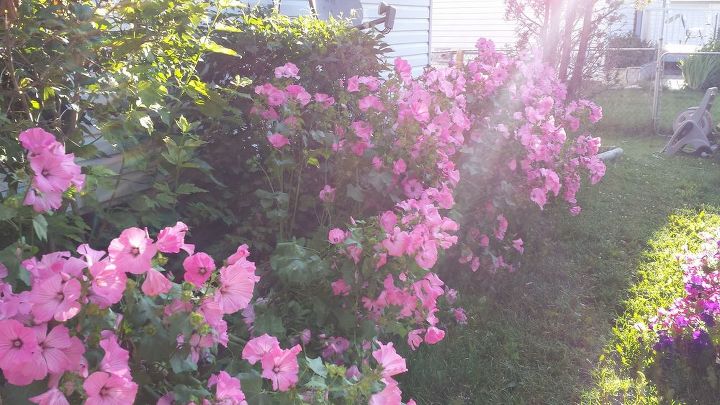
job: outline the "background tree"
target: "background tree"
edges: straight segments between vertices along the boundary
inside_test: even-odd
[[[602,62],[607,42],[620,18],[619,9],[623,5],[623,0],[506,0],[506,19],[515,22],[518,35],[518,49],[526,49],[532,46],[539,46],[542,51],[543,60],[558,69],[560,79],[568,83],[570,92],[576,94],[580,92],[584,78],[593,77],[603,66]]]

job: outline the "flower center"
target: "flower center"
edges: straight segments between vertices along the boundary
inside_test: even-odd
[[[130,249],[130,253],[134,256],[138,256],[140,253],[140,249],[137,247],[133,247]]]
[[[279,372],[281,371],[279,366],[277,365],[273,367],[273,372],[277,374],[281,373]]]
[[[56,299],[60,300],[60,301],[64,300],[65,296],[64,298],[64,293],[62,292],[58,292],[56,295]]]
[[[13,347],[17,348],[21,348],[23,345],[23,344],[22,340],[18,338],[18,339],[13,340],[12,343]]]
[[[42,176],[46,177],[50,174],[48,170],[47,169],[43,169],[41,173],[42,175]]]
[[[199,273],[199,274],[203,275],[206,274],[207,270],[205,267],[200,267],[198,271]]]
[[[104,386],[104,387],[101,388],[99,392],[100,396],[107,396],[109,393],[109,388]]]

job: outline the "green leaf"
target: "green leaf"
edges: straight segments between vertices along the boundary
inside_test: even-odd
[[[203,47],[206,51],[223,54],[233,56],[238,56],[237,52],[229,48],[223,46],[207,38],[203,43]]]
[[[227,32],[233,32],[237,33],[242,32],[242,30],[236,27],[228,25],[221,23],[217,23],[214,27],[215,30]],[[236,2],[234,3],[238,3],[240,2]]]
[[[42,241],[47,241],[47,228],[48,224],[47,221],[43,215],[39,215],[33,218],[33,228],[37,237]]]
[[[311,377],[311,378],[304,386],[309,389],[318,390],[324,390],[328,388],[324,378],[321,377],[316,375],[316,376]]]
[[[152,119],[147,115],[144,116],[139,118],[139,121],[140,125],[148,131],[148,133],[152,133],[154,129],[154,125]]]
[[[16,208],[5,206],[7,205],[0,204],[0,221],[3,221],[8,220],[14,218],[17,213],[17,209]]]
[[[197,364],[193,362],[189,359],[189,351],[184,350],[179,352],[174,353],[170,359],[170,364],[172,369],[174,373],[178,374],[189,371],[197,371]]]
[[[316,374],[322,377],[327,377],[327,371],[321,358],[314,358],[314,359],[306,357],[307,364],[310,369]]]
[[[348,197],[358,202],[362,202],[364,201],[364,197],[362,188],[359,186],[351,184],[347,184],[347,191],[346,193]]]
[[[186,195],[198,193],[204,193],[208,191],[206,190],[189,183],[184,183],[179,185],[175,191],[177,194]]]

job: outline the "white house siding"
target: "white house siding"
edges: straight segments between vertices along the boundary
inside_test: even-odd
[[[391,63],[397,56],[406,59],[412,65],[414,74],[418,75],[429,62],[430,58],[430,15],[431,1],[437,0],[384,0],[387,4],[394,6],[397,10],[394,28],[384,39],[393,51],[387,56]],[[311,13],[308,0],[282,0],[280,10],[283,14],[291,16],[305,15]],[[363,12],[363,21],[366,22],[379,17],[377,11],[381,0],[367,0],[362,2]],[[267,5],[272,4],[272,0],[252,0],[247,3],[252,5],[259,4]]]
[[[505,0],[433,0],[432,13],[432,48],[437,51],[463,49],[473,49],[478,38],[484,37],[493,40],[498,48],[509,49],[513,47],[517,40],[514,23],[509,21],[505,20]]]
[[[714,31],[720,27],[720,1],[715,0],[709,1],[697,1],[675,0],[669,2],[667,14],[669,22],[665,24],[664,39],[665,44],[676,45],[680,44],[701,45],[714,38]],[[662,13],[662,0],[654,0],[642,10],[641,16],[642,24],[641,37],[647,41],[657,42],[661,35]],[[682,16],[685,22],[685,27],[678,16]],[[627,0],[627,3],[632,3],[632,0]]]

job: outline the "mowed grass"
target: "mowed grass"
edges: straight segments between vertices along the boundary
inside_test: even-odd
[[[654,267],[647,264],[659,243],[667,247],[665,254],[681,248],[666,241],[682,233],[674,224],[666,228],[669,216],[674,213],[690,219],[700,212],[716,212],[720,206],[720,161],[685,157],[667,158],[660,154],[665,138],[639,136],[644,132],[633,132],[633,123],[619,131],[628,116],[636,118],[634,113],[615,104],[626,103],[628,98],[618,97],[611,102],[600,100],[608,118],[600,131],[604,145],[622,147],[626,153],[619,161],[609,164],[606,178],[598,185],[583,189],[580,198],[583,211],[579,217],[570,217],[564,209],[556,208],[521,219],[526,248],[522,269],[512,274],[471,274],[465,269],[447,269],[445,275],[454,286],[461,285],[461,303],[469,314],[469,325],[451,329],[442,344],[422,347],[413,353],[405,353],[412,367],[401,379],[405,392],[421,404],[526,404],[623,403],[631,398],[638,403],[654,403],[660,399],[653,394],[652,384],[638,377],[636,363],[642,358],[630,359],[617,355],[631,335],[624,333],[638,314],[647,315],[679,290],[676,284],[671,292],[649,292],[665,298],[640,304],[633,300],[643,288],[648,288],[647,269],[661,268],[668,272],[678,271],[665,263]],[[701,226],[694,226],[678,243],[689,241]]]

